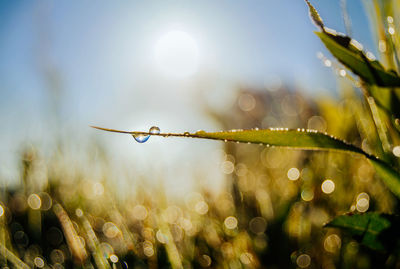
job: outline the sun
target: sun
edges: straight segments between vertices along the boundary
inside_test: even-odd
[[[159,38],[154,47],[154,55],[157,66],[166,76],[174,78],[186,78],[196,73],[199,65],[199,50],[196,41],[187,33],[182,31],[174,30],[166,33]]]

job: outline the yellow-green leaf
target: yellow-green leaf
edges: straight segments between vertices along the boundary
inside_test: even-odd
[[[324,25],[322,19],[317,11],[311,4],[308,0],[305,0],[309,8],[309,13],[312,20],[316,25],[322,29],[323,29]]]
[[[400,175],[387,164],[357,147],[332,136],[315,131],[302,129],[292,130],[282,128],[274,129],[232,130],[228,131],[212,132],[199,131],[194,133],[184,132],[186,133],[164,133],[152,134],[148,132],[139,132],[123,131],[92,126],[95,128],[106,131],[129,134],[135,136],[151,135],[169,137],[167,136],[197,138],[236,142],[260,144],[270,146],[276,146],[292,148],[296,148],[310,150],[317,150],[340,151],[348,153],[353,153],[364,155],[371,163],[374,167],[377,173],[386,185],[396,196],[400,198]]]
[[[364,55],[362,51],[353,48],[351,45],[345,46],[337,41],[337,39],[333,35],[326,32],[316,32],[317,35],[321,40],[327,48],[341,63],[347,67],[353,72],[362,78],[366,83],[376,85],[383,87],[400,87],[400,78],[397,73],[393,71],[389,71],[385,70],[381,64],[377,61],[371,61]]]

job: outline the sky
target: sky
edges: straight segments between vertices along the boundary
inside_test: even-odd
[[[25,1],[0,1],[0,123],[2,127],[0,134],[0,180],[18,180],[18,154],[24,144],[31,143],[45,148],[57,134],[67,135],[79,147],[83,141],[99,140],[116,160],[134,164],[138,172],[147,173],[151,167],[158,166],[175,178],[187,178],[195,163],[207,166],[215,166],[207,156],[218,153],[221,146],[218,142],[167,140],[152,137],[145,145],[136,144],[130,137],[102,133],[87,127],[93,125],[128,130],[145,130],[154,125],[159,126],[161,130],[174,132],[204,130],[216,130],[219,126],[205,115],[201,101],[211,99],[216,107],[229,107],[238,85],[248,85],[260,88],[278,77],[286,84],[293,85],[306,94],[314,96],[329,94],[334,96],[336,90],[335,77],[331,69],[323,67],[316,54],[319,50],[329,55],[312,31],[317,30],[310,20],[306,4],[302,0],[194,1],[161,0],[157,1]],[[155,46],[162,36],[171,31],[184,32],[194,41],[198,50],[196,72],[185,78],[173,78],[164,73],[155,59]],[[352,23],[354,38],[363,44],[366,49],[375,52],[368,23],[361,0],[348,1],[348,10]],[[314,0],[313,3],[328,27],[345,32],[339,0]],[[188,167],[180,177],[173,173],[178,166]]]

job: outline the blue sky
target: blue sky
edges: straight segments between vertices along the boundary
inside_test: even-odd
[[[204,129],[212,130],[218,127],[206,117],[197,101],[197,93],[205,87],[209,90],[223,88],[225,95],[220,99],[229,100],[229,90],[241,84],[261,86],[272,76],[280,76],[285,83],[300,86],[301,90],[315,96],[328,93],[335,95],[335,78],[330,69],[324,68],[316,57],[317,51],[326,51],[313,32],[317,29],[310,21],[306,4],[301,0],[263,1],[259,0],[239,1],[170,1],[0,1],[0,119],[2,130],[0,137],[0,157],[2,174],[8,176],[15,165],[15,154],[21,147],[21,143],[30,142],[43,145],[51,130],[70,133],[78,139],[95,135],[87,126],[93,124],[112,128],[131,129],[146,129],[153,125],[159,125],[162,130],[177,131]],[[162,34],[174,29],[185,31],[197,41],[200,52],[200,64],[198,73],[187,79],[178,81],[166,78],[156,70],[153,60],[153,48],[156,41]],[[159,147],[179,157],[192,144],[180,141],[168,143],[158,141],[146,146],[130,145],[129,150],[137,153],[125,153],[128,139],[118,139],[114,136],[96,133],[110,149],[131,160],[141,159],[145,163],[149,163],[144,151],[161,155]],[[354,38],[361,42],[369,50],[375,52],[366,15],[360,0],[348,1],[348,9],[352,22]],[[344,32],[339,0],[312,1],[328,27]],[[46,70],[59,75],[60,102],[55,103],[53,98],[54,86],[50,86]],[[60,114],[56,122],[50,106],[56,106]],[[201,144],[204,155],[209,150]],[[211,144],[210,149],[216,148],[215,144]]]

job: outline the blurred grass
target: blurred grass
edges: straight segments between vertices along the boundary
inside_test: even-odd
[[[112,171],[104,171],[103,179],[91,173],[96,163],[69,163],[60,149],[51,160],[43,160],[35,147],[24,150],[21,157],[21,185],[14,189],[2,189],[2,228],[4,245],[30,267],[77,268],[128,268],[196,268],[201,267],[224,268],[287,268],[304,267],[372,268],[386,258],[385,254],[371,256],[367,249],[333,229],[323,229],[322,225],[335,216],[345,212],[375,210],[394,213],[396,200],[375,177],[374,170],[365,159],[332,152],[308,152],[227,142],[223,144],[225,153],[220,169],[226,176],[225,188],[215,195],[205,189],[189,194],[183,199],[170,199],[160,187],[137,184],[136,192],[126,198],[120,198],[107,177]],[[351,89],[351,84],[343,77],[338,80],[343,87],[343,101],[325,98],[315,101],[283,87],[277,91],[243,89],[238,93],[236,105],[224,115],[208,110],[224,129],[237,128],[287,126],[291,128],[309,128],[328,132],[362,147],[367,152],[374,153],[373,141],[378,139],[377,131],[368,127],[374,124],[367,107]],[[328,178],[334,183],[334,190],[320,188]],[[2,255],[2,266],[10,266],[9,258]],[[367,197],[367,204],[359,204],[360,197]],[[90,156],[97,149],[95,145],[86,153]],[[107,155],[100,164],[107,168]]]
[[[321,228],[332,218],[343,213],[375,211],[398,214],[398,201],[376,176],[373,168],[364,158],[333,152],[310,152],[227,142],[223,144],[224,152],[220,167],[226,178],[225,187],[216,194],[204,188],[178,199],[173,199],[160,187],[140,183],[132,176],[135,192],[122,198],[111,183],[113,172],[106,155],[99,145],[94,144],[85,152],[89,157],[100,151],[100,159],[80,162],[70,162],[62,143],[50,159],[41,158],[40,149],[28,147],[21,152],[20,169],[21,183],[14,188],[1,188],[0,223],[0,263],[3,268],[23,268],[27,265],[32,268],[286,268],[365,268],[400,267],[396,253],[374,252],[334,228]],[[322,62],[338,74],[340,99],[326,97],[310,98],[284,86],[277,89],[255,89],[243,88],[237,93],[235,105],[226,111],[215,111],[205,105],[205,110],[223,129],[284,127],[291,128],[307,128],[329,133],[357,145],[366,152],[380,157],[399,168],[400,140],[398,129],[399,120],[379,106],[371,114],[371,103],[361,97],[361,83],[339,65],[321,55]],[[398,47],[398,34],[390,35],[385,30],[391,26],[399,30],[397,1],[380,2],[371,0],[364,3],[370,12],[372,24],[376,26],[377,45],[386,68],[398,68],[395,55]],[[382,146],[382,137],[375,125],[374,113],[378,113],[389,146]],[[393,22],[388,22],[388,16],[393,17]],[[100,177],[97,168],[100,164],[101,170]]]

